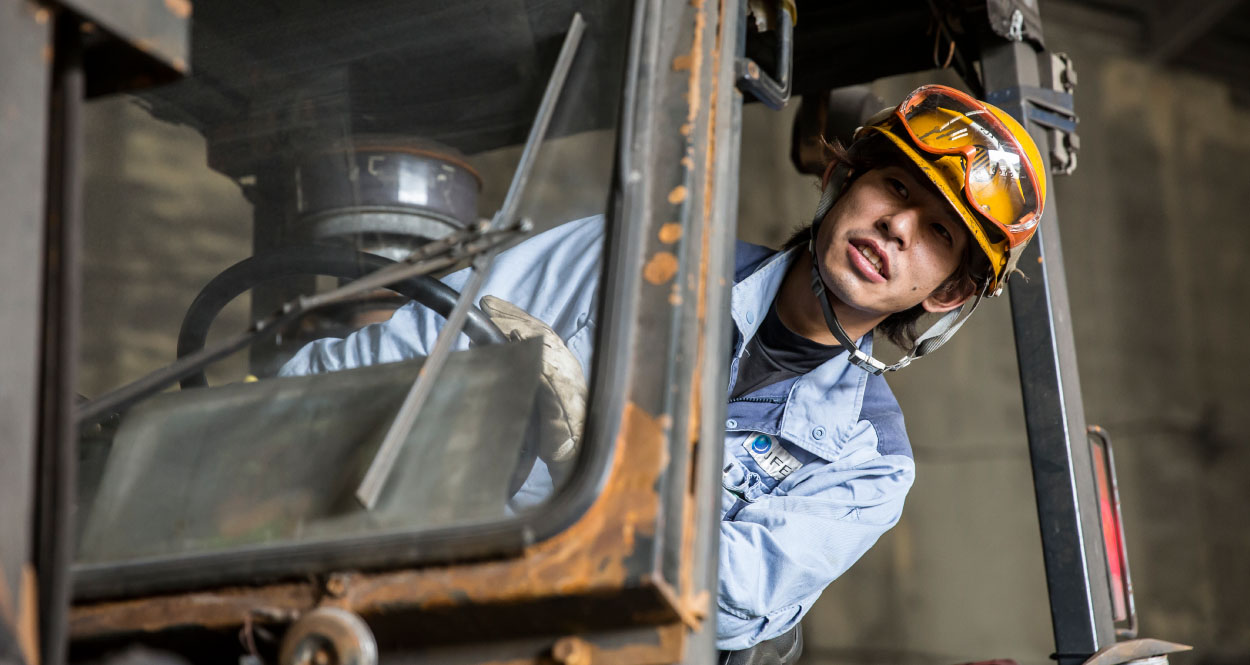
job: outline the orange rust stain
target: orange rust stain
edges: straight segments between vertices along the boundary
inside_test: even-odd
[[[240,626],[251,617],[260,617],[268,621],[290,620],[317,606],[318,590],[310,583],[295,583],[255,588],[228,588],[201,593],[161,596],[74,606],[70,612],[70,633],[73,638],[87,637],[134,631],[153,632],[176,626],[199,626],[213,629]]]
[[[687,96],[688,109],[687,118],[687,125],[692,125],[698,115],[702,99],[700,92],[702,71],[703,35],[706,23],[706,13],[702,5],[702,0],[692,0],[691,5],[696,8],[695,16],[694,37],[690,52],[690,73]],[[690,131],[683,131],[683,136],[689,136]]]
[[[558,536],[528,547],[519,559],[485,562],[473,566],[441,567],[354,576],[344,597],[347,606],[358,612],[382,611],[400,606],[440,607],[468,602],[503,602],[553,594],[573,594],[618,587],[626,578],[625,560],[633,551],[637,535],[651,536],[660,500],[654,487],[663,467],[666,438],[662,422],[632,403],[627,404],[623,414],[621,430],[616,442],[612,470],[602,493],[584,516]]]
[[[659,231],[659,237],[660,241],[667,244],[671,244],[677,242],[681,237],[683,232],[680,223],[670,222],[662,225]]]
[[[688,170],[694,169],[694,164],[693,159],[689,156],[684,156],[680,161],[683,167],[684,167]]]
[[[687,197],[688,192],[686,187],[680,185],[671,190],[668,196],[668,202],[671,204],[676,205],[684,202]]]
[[[684,123],[679,129],[680,133],[684,136],[689,137],[693,131],[694,125],[693,123]]]
[[[15,626],[20,649],[29,665],[39,665],[40,655],[38,644],[38,586],[36,574],[33,567],[28,563],[23,565],[21,573],[21,587],[19,599],[19,609]]]
[[[670,305],[675,307],[680,306],[683,301],[682,295],[678,291],[674,290],[668,297],[668,301]]]
[[[657,252],[647,263],[644,268],[643,275],[646,280],[655,285],[660,285],[672,279],[678,271],[678,260],[671,252]]]
[[[692,65],[692,57],[690,53],[681,55],[675,57],[672,62],[672,69],[675,71],[685,71],[690,69]]]
[[[164,4],[167,9],[178,18],[182,19],[186,19],[190,17],[192,12],[192,3],[188,0],[164,0]]]
[[[41,47],[40,56],[43,62],[47,63],[51,63],[53,60],[53,56],[54,52],[51,45],[46,44]]]
[[[710,600],[708,590],[696,588],[693,557],[697,538],[696,529],[698,504],[697,497],[704,493],[696,481],[695,469],[692,465],[683,507],[683,549],[678,571],[677,589],[679,613],[687,623],[700,622],[707,616]],[[703,208],[705,223],[702,229],[700,263],[697,270],[696,301],[696,316],[700,329],[706,328],[707,295],[709,278],[707,261],[710,250],[712,217],[715,212],[714,203],[717,137],[717,105],[713,102],[709,107],[704,168]],[[701,442],[699,438],[703,398],[702,371],[706,359],[705,335],[699,334],[692,376],[689,410],[690,416],[686,433],[692,464],[697,464],[697,448],[701,443],[706,447],[722,445],[719,440]],[[717,27],[712,48],[712,71],[718,71],[721,48],[726,38],[723,20]],[[711,89],[708,99],[715,100],[719,98],[719,79],[715,77],[711,80]],[[718,10],[720,16],[737,9],[728,7],[726,0],[721,0]]]
[[[50,11],[45,8],[37,9],[34,14],[34,18],[37,24],[42,25],[47,24],[50,18]]]

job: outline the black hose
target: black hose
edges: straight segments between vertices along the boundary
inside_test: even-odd
[[[236,297],[269,280],[304,275],[323,275],[347,279],[354,279],[393,264],[392,260],[346,247],[324,246],[288,246],[244,259],[213,278],[199,293],[184,316],[178,339],[177,356],[181,357],[204,348],[211,325],[224,307]],[[459,296],[456,291],[442,282],[426,275],[420,275],[392,284],[387,288],[428,307],[444,317],[450,314]],[[499,344],[509,340],[478,307],[472,306],[469,311],[463,331],[474,344]],[[207,386],[205,373],[201,371],[182,379],[181,383],[183,389]]]

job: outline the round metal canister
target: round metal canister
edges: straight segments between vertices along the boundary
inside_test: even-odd
[[[398,261],[427,241],[437,239],[477,222],[477,198],[481,188],[480,176],[454,149],[411,137],[391,136],[354,136],[302,158],[296,170],[296,236],[313,243],[342,243]]]

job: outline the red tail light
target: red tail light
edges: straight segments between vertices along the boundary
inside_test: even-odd
[[[1099,426],[1089,426],[1088,430],[1098,497],[1100,521],[1106,553],[1107,569],[1111,595],[1113,617],[1117,625],[1117,636],[1123,639],[1130,639],[1136,636],[1137,626],[1131,579],[1124,536],[1111,442],[1108,433]]]

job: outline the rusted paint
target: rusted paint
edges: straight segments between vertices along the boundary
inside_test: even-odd
[[[692,170],[694,168],[694,164],[693,159],[689,156],[684,156],[680,161],[683,167],[684,167],[688,170]]]
[[[40,652],[38,646],[38,584],[36,574],[32,564],[26,563],[22,566],[21,577],[21,588],[19,598],[19,607],[15,627],[20,648],[28,665],[40,665]]]
[[[671,190],[667,199],[670,204],[676,205],[684,202],[687,197],[688,191],[685,186],[679,185]]]
[[[612,649],[600,647],[586,640],[576,637],[565,637],[557,641],[552,650],[552,658],[563,665],[666,665],[680,661],[684,654],[686,632],[682,624],[669,624],[655,629],[659,644],[631,644]]]
[[[658,235],[661,242],[667,244],[672,244],[678,241],[681,237],[683,232],[680,224],[675,222],[670,222],[662,225],[659,231]]]
[[[686,123],[681,126],[679,130],[682,136],[689,137],[693,131],[694,127],[694,123]]]
[[[683,555],[680,560],[677,584],[680,612],[684,621],[696,628],[709,613],[711,602],[708,590],[697,589],[694,577],[694,555],[697,533],[699,503],[697,497],[703,493],[692,467],[683,506]],[[704,157],[703,215],[706,222],[702,227],[700,261],[696,274],[696,320],[701,333],[706,328],[707,299],[709,286],[708,264],[711,242],[711,220],[715,211],[714,204],[717,145],[717,105],[711,102],[708,111],[706,150]],[[700,442],[700,437],[703,391],[702,377],[707,357],[704,334],[698,334],[692,375],[687,438],[691,460],[698,460],[696,450],[701,442],[706,446],[721,446],[720,439]],[[722,43],[727,37],[724,33],[726,12],[737,11],[737,7],[729,7],[726,0],[721,0],[718,5],[718,23],[711,48],[712,72],[718,72]],[[708,100],[718,100],[720,78],[714,75],[711,80]],[[704,16],[703,0],[697,0],[698,14]],[[702,18],[696,22],[700,29],[705,25]]]
[[[677,56],[673,59],[672,66],[673,71],[686,71],[692,68],[692,56],[689,53]]]
[[[516,559],[372,574],[342,574],[342,597],[325,594],[313,583],[295,583],[97,603],[72,607],[70,618],[71,637],[80,638],[136,631],[150,632],[181,626],[224,628],[242,625],[250,616],[272,621],[286,621],[317,606],[339,606],[365,615],[404,607],[439,607],[470,603],[513,602],[532,598],[583,593],[621,587],[626,577],[625,561],[632,553],[637,535],[652,536],[660,505],[655,486],[666,461],[666,440],[671,426],[667,419],[653,417],[632,403],[625,405],[609,478],[602,492],[583,517],[559,535],[531,546]]]
[[[683,301],[683,297],[679,290],[675,287],[670,293],[668,299],[669,304],[675,307],[680,306]]]
[[[164,6],[176,17],[184,20],[189,18],[192,13],[192,3],[188,0],[164,0]]]
[[[687,99],[688,108],[687,115],[687,126],[692,127],[698,115],[702,98],[700,92],[703,63],[703,34],[706,23],[706,12],[703,6],[703,0],[691,0],[691,4],[695,9],[694,37],[690,52],[690,75],[688,84]],[[683,136],[689,136],[689,131],[683,131]]]
[[[353,576],[347,582],[347,591],[339,604],[362,614],[404,606],[439,607],[470,603],[506,602],[557,594],[575,594],[620,587],[626,580],[625,559],[632,553],[637,535],[652,536],[659,508],[659,496],[654,488],[665,463],[666,421],[652,416],[631,402],[626,405],[616,446],[612,470],[604,490],[584,516],[560,535],[528,547],[520,558],[462,566],[451,566]]]
[[[225,628],[239,626],[255,616],[268,621],[289,620],[317,606],[318,590],[310,583],[293,583],[259,588],[227,588],[210,592],[151,597],[73,606],[70,613],[70,637],[79,638],[135,631],[152,632],[178,626],[198,626],[210,628]]]
[[[644,267],[643,276],[650,284],[659,285],[668,282],[676,275],[679,265],[676,256],[669,252],[661,251],[654,254]]]
[[[46,8],[41,7],[34,12],[34,18],[37,24],[42,25],[46,25],[50,19],[51,15],[50,11]]]

